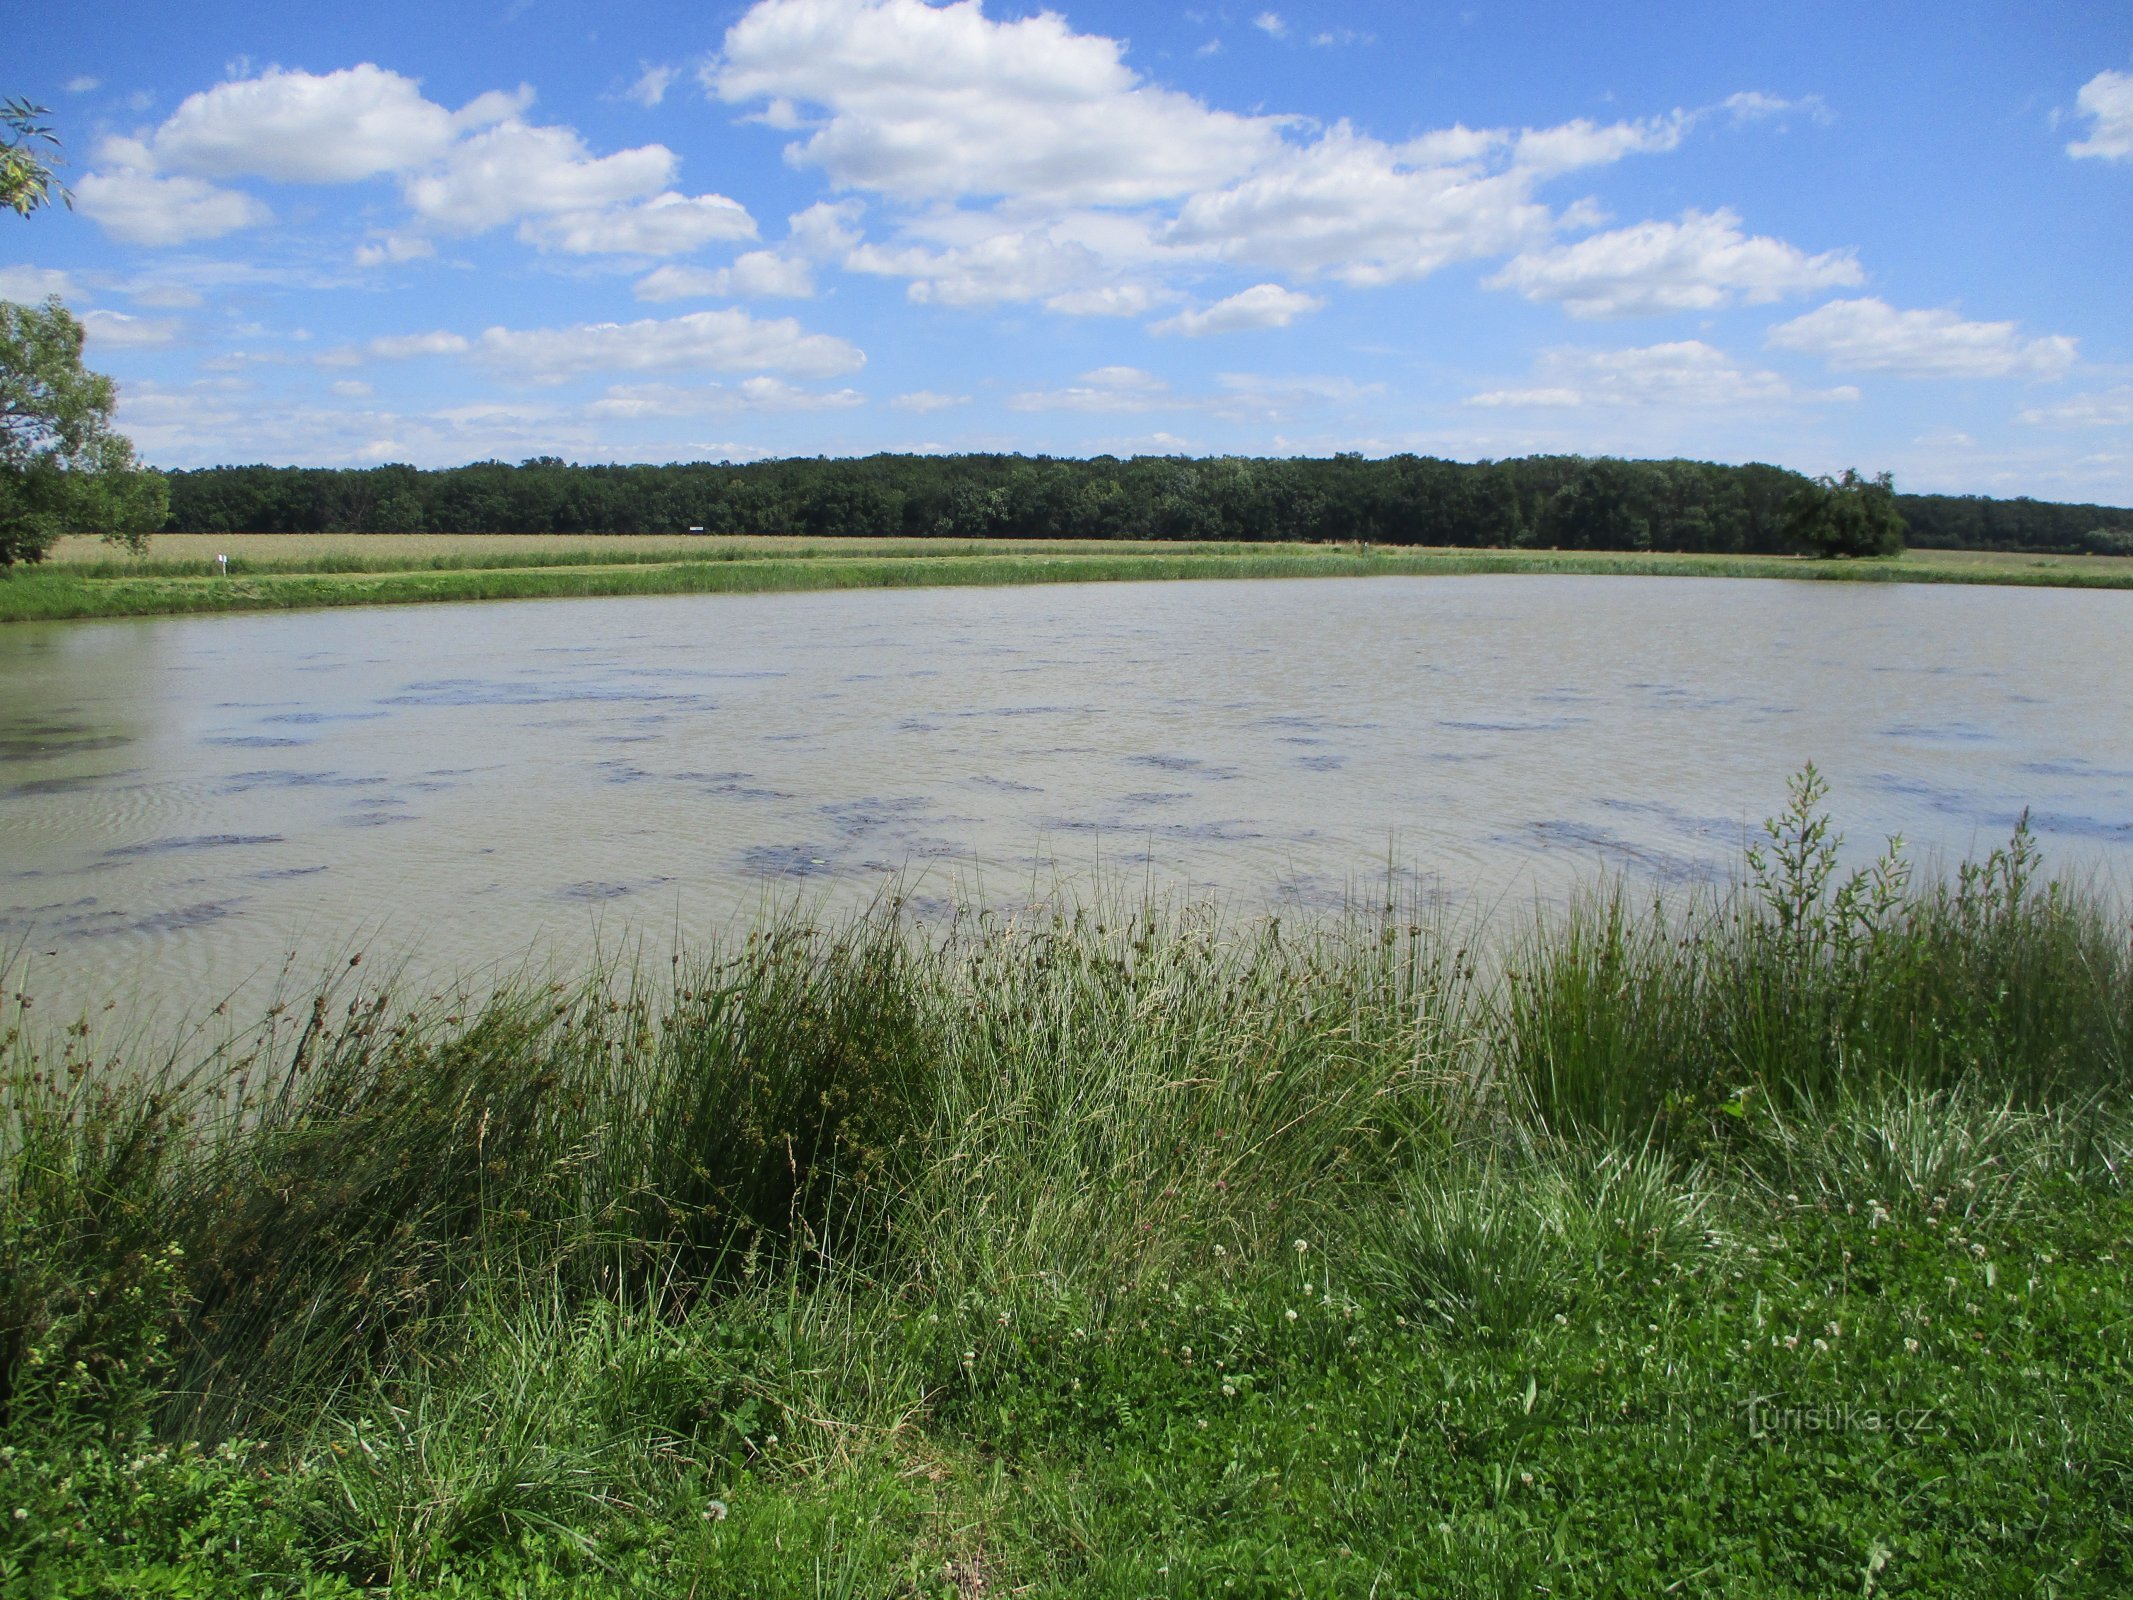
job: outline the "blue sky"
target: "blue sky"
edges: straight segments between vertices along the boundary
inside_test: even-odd
[[[1809,470],[1893,470],[1901,487],[2133,502],[2133,15],[2121,4],[1520,4],[1022,5],[1006,0],[761,0],[753,5],[490,3],[151,6],[79,0],[12,45],[0,92],[46,103],[65,142],[76,210],[0,221],[0,297],[62,293],[91,326],[92,363],[121,380],[121,421],[156,464],[723,459],[901,450],[1509,455],[1541,450],[1771,460]]]

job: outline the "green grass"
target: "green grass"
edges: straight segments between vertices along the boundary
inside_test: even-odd
[[[11,998],[0,1141],[0,1594],[588,1595],[2122,1594],[2133,1581],[2133,1339],[2129,951],[2123,906],[2040,874],[2026,836],[1942,884],[1837,873],[1811,774],[1732,896],[1639,908],[1616,890],[1485,942],[1396,906],[1301,926],[1121,900],[911,924],[894,902],[830,927],[796,913],[675,968],[488,995],[400,994],[361,967],[246,1030],[219,1018],[161,1050]]]
[[[743,540],[693,550],[655,541],[580,541],[566,548],[484,539],[459,552],[445,536],[423,536],[404,551],[375,554],[320,536],[320,553],[303,554],[296,539],[277,540],[272,555],[236,557],[226,578],[196,560],[71,559],[0,573],[0,622],[457,601],[649,594],[778,592],[848,588],[1219,578],[1540,573],[1700,576],[2116,588],[2133,587],[2133,563],[2101,558],[1969,558],[1917,551],[1898,561],[1816,561],[1781,557],[1283,545],[1100,545],[995,541],[977,550],[958,540],[933,549],[911,540],[796,541],[789,549]]]

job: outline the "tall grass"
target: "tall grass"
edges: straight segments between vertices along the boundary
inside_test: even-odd
[[[318,1492],[316,1548],[379,1580],[430,1574],[471,1543],[560,1538],[639,1504],[701,1503],[733,1477],[907,1449],[914,1418],[952,1414],[1001,1430],[984,1373],[1032,1360],[1030,1338],[1133,1340],[1152,1297],[1226,1295],[1256,1276],[1347,1317],[1361,1293],[1444,1339],[1503,1349],[1716,1249],[1775,1204],[1998,1226],[2062,1184],[2116,1186],[2128,1155],[2129,957],[2123,908],[2041,873],[2026,835],[1943,881],[1914,883],[1896,858],[1844,877],[1810,771],[1734,893],[1650,904],[1609,886],[1477,962],[1457,929],[1379,909],[1306,926],[1122,899],[912,924],[894,900],[834,926],[795,913],[659,974],[604,970],[573,986],[522,982],[480,999],[404,995],[356,967],[256,1028],[145,1056],[81,1024],[53,1033],[17,998],[0,1049],[0,1438],[261,1440]]]

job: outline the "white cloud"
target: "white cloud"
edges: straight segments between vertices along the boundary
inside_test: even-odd
[[[138,283],[124,291],[137,305],[158,309],[187,309],[196,308],[204,304],[204,296],[187,284],[150,280]]]
[[[356,248],[354,263],[362,267],[396,264],[433,257],[435,253],[435,243],[418,235],[388,234]]]
[[[2026,409],[2019,414],[2019,420],[2027,424],[2068,428],[2133,428],[2133,386],[2123,386],[2104,392],[2074,396],[2050,406]]]
[[[1009,398],[1007,405],[1016,411],[1069,410],[1105,414],[1133,413],[1173,404],[1167,382],[1153,373],[1127,365],[1113,365],[1085,372],[1076,384],[1052,391],[1025,391]]]
[[[1516,250],[1546,238],[1555,219],[1534,193],[1544,179],[1585,165],[1604,164],[1633,152],[1672,148],[1680,136],[1680,118],[1604,126],[1580,121],[1545,130],[1473,130],[1458,126],[1395,147],[1338,123],[1310,145],[1289,148],[1284,158],[1224,188],[1194,195],[1183,205],[1163,240],[1232,261],[1267,266],[1302,276],[1329,275],[1353,285],[1378,285],[1427,275],[1452,262]]]
[[[1124,62],[1118,40],[1075,32],[1049,10],[1016,21],[989,21],[976,0],[935,7],[920,0],[762,0],[726,33],[723,56],[705,69],[705,86],[729,102],[807,102],[827,108],[827,120],[786,151],[789,161],[822,167],[838,187],[872,189],[909,202],[996,195],[1057,206],[1146,204],[1221,183],[1279,149],[1281,120],[1213,111],[1189,96],[1146,84]]]
[[[662,103],[668,90],[679,75],[679,69],[669,65],[647,66],[638,78],[626,92],[626,97],[647,109],[656,108]]]
[[[406,199],[419,217],[445,231],[473,233],[524,217],[600,210],[656,195],[669,186],[679,162],[663,145],[653,144],[594,158],[574,129],[558,126],[533,126],[513,118],[470,136],[453,146],[439,171],[410,178],[405,186]]]
[[[422,96],[418,81],[366,63],[322,75],[276,69],[189,96],[154,134],[149,144],[160,168],[212,178],[255,176],[283,182],[343,183],[424,166],[442,156],[456,135],[453,114]]]
[[[1173,294],[1144,283],[1125,282],[1098,285],[1054,294],[1044,301],[1046,308],[1063,315],[1121,317],[1142,315],[1164,301],[1176,298]]]
[[[373,358],[392,360],[463,353],[469,349],[469,341],[461,335],[447,331],[434,331],[422,333],[382,336],[371,339],[363,348]]]
[[[2066,146],[2068,153],[2078,158],[2091,157],[2117,162],[2133,159],[2133,73],[2106,70],[2097,74],[2082,87],[2076,100],[2079,113],[2090,120],[2089,136]]]
[[[909,278],[914,299],[962,306],[1033,300],[1083,315],[1161,284],[1219,261],[1267,274],[1335,276],[1355,285],[1424,276],[1449,262],[1511,251],[1546,240],[1557,220],[1535,191],[1557,175],[1677,145],[1696,117],[1687,113],[1605,125],[1582,120],[1547,129],[1448,130],[1398,144],[1292,117],[1232,114],[1146,81],[1125,64],[1119,40],[1074,32],[1054,11],[1006,22],[987,19],[978,0],[759,0],[726,35],[724,53],[702,70],[705,87],[732,103],[763,105],[762,121],[805,132],[785,150],[791,163],[821,167],[835,186],[878,193],[900,209],[892,239],[844,247],[848,269]]]
[[[1202,403],[1211,413],[1233,420],[1280,421],[1299,411],[1350,405],[1382,396],[1386,387],[1379,383],[1361,383],[1344,376],[1227,373],[1216,376],[1219,393]]]
[[[75,184],[76,206],[109,234],[125,242],[153,246],[173,245],[215,238],[272,220],[266,205],[242,192],[220,188],[195,176],[157,177],[149,154],[137,141],[113,138],[100,147],[99,157],[110,169],[88,172]]]
[[[1262,12],[1253,19],[1253,26],[1273,38],[1279,39],[1285,37],[1289,31],[1287,22],[1276,12],[1268,10]]]
[[[1174,333],[1189,337],[1249,330],[1286,327],[1297,318],[1322,308],[1324,300],[1271,283],[1260,283],[1200,310],[1188,310],[1151,326],[1150,331],[1157,334]]]
[[[1754,305],[1820,289],[1859,285],[1865,277],[1851,251],[1834,251],[1811,256],[1785,241],[1766,236],[1744,236],[1737,213],[1724,209],[1709,213],[1688,210],[1679,222],[1646,222],[1560,246],[1523,252],[1486,281],[1488,287],[1514,290],[1529,300],[1559,300],[1574,317],[1597,318],[1714,309],[1740,299]]]
[[[818,202],[788,218],[789,248],[811,259],[828,260],[841,257],[859,244],[862,236],[857,225],[865,209],[862,202],[849,199],[835,202]]]
[[[1820,95],[1810,94],[1794,98],[1757,91],[1741,91],[1730,96],[1720,104],[1720,109],[1730,113],[1732,122],[1737,125],[1770,120],[1780,120],[1792,115],[1805,115],[1818,124],[1827,125],[1834,121],[1834,115]]]
[[[148,348],[166,346],[176,341],[181,330],[178,322],[172,319],[149,319],[109,310],[91,310],[82,314],[80,318],[91,345],[101,348]]]
[[[1968,379],[2006,377],[2056,378],[2064,375],[2076,360],[2076,340],[2064,335],[2024,338],[2014,322],[1971,322],[1946,309],[1899,311],[1876,297],[1836,301],[1771,329],[1767,341],[1771,347],[1822,356],[1833,369],[1884,372],[1908,377]]]
[[[675,318],[523,330],[494,327],[482,334],[477,352],[481,360],[533,382],[550,383],[600,371],[661,371],[696,368],[718,371],[765,369],[819,379],[857,371],[865,362],[864,354],[844,339],[805,331],[793,318],[759,319],[736,309],[692,313]]]
[[[865,395],[848,388],[831,391],[807,390],[775,377],[760,374],[730,386],[713,383],[691,388],[668,384],[622,385],[609,387],[604,397],[587,408],[592,415],[622,418],[669,417],[741,412],[785,412],[848,409],[866,404]]]
[[[970,396],[948,394],[926,390],[920,390],[897,395],[888,402],[893,408],[923,414],[952,408],[969,403]]]
[[[92,92],[101,86],[102,80],[94,76],[84,74],[75,76],[67,80],[63,87],[68,94],[80,94]]]
[[[1694,410],[1789,407],[1801,404],[1855,401],[1859,392],[1847,386],[1821,391],[1800,391],[1776,371],[1743,369],[1730,356],[1702,341],[1691,340],[1617,350],[1564,348],[1547,351],[1539,358],[1531,385],[1476,393],[1464,403],[1472,407],[1521,409],[1604,408],[1662,408]]]
[[[332,394],[344,398],[365,398],[373,394],[373,385],[359,380],[348,379],[336,381],[329,386]]]
[[[577,254],[670,255],[687,253],[709,243],[756,237],[756,225],[744,207],[729,198],[713,194],[690,197],[669,190],[637,205],[569,212],[522,222],[519,237],[542,248]]]
[[[676,265],[660,266],[633,285],[636,299],[655,303],[696,298],[811,298],[815,291],[809,262],[770,251],[752,251],[739,256],[730,267],[714,269]]]
[[[23,266],[0,266],[0,300],[24,304],[36,303],[54,295],[69,301],[87,298],[67,273],[61,270]]]

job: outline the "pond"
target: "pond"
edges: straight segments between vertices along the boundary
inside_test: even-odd
[[[1855,853],[1894,833],[1946,861],[1999,843],[2026,806],[2053,865],[2115,873],[2133,845],[2133,594],[1984,587],[1522,575],[1168,583],[518,602],[0,628],[0,958],[43,1005],[197,1008],[272,981],[292,954],[304,980],[358,946],[441,972],[710,938],[795,899],[859,903],[893,883],[919,910],[1019,902],[1057,884],[1218,896],[1236,907],[1329,907],[1397,892],[1495,906],[1555,895],[1606,867],[1667,884],[1726,877],[1802,762],[1819,764]]]

